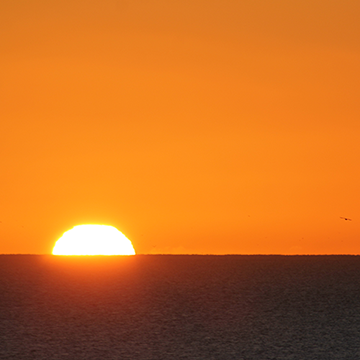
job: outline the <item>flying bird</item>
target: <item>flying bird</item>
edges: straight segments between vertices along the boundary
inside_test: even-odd
[[[339,217],[342,219],[347,220],[345,221],[349,220],[347,221],[352,221],[352,219],[344,217]]]

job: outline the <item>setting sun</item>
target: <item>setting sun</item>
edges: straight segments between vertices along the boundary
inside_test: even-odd
[[[52,252],[53,255],[135,255],[135,251],[130,240],[123,234],[113,226],[103,225],[78,225],[67,231],[56,242]]]

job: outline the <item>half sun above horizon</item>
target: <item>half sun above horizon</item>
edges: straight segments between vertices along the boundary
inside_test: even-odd
[[[123,234],[113,226],[105,225],[78,225],[65,232],[56,242],[52,252],[53,255],[135,255],[135,251],[130,240]]]

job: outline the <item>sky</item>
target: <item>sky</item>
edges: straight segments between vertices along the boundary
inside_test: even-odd
[[[0,5],[0,222],[0,253],[49,254],[61,234],[78,224],[105,224],[115,226],[131,240],[137,253],[232,254],[360,254],[360,212],[360,106],[360,2],[356,0],[186,0],[176,1],[154,0],[52,0],[1,0]]]

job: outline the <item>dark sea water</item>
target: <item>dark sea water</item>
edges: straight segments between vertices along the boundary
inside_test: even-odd
[[[132,257],[65,257],[26,255],[2,255],[0,259],[0,359],[352,359],[360,359],[360,256],[209,256],[139,255]]]

